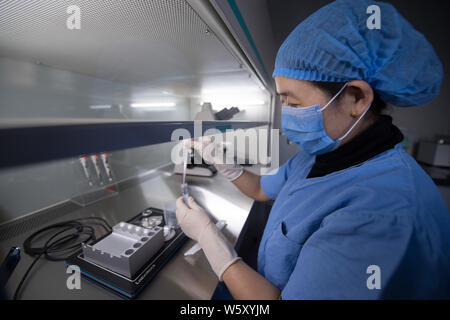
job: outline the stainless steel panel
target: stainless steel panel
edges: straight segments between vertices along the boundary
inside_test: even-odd
[[[80,217],[95,216],[104,218],[112,225],[130,218],[149,206],[161,207],[165,201],[175,200],[180,194],[181,176],[172,174],[173,166],[171,165],[160,169],[148,180],[136,185],[122,186],[118,196],[106,199],[83,208],[76,209],[72,212],[45,222],[41,227],[57,222]],[[201,251],[192,256],[184,257],[184,253],[193,245],[194,241],[188,241],[158,274],[140,294],[139,299],[210,299],[218,281]],[[190,186],[190,194],[216,219],[225,219],[229,223],[224,232],[230,241],[234,242],[239,234],[251,208],[252,200],[240,193],[237,188],[223,177],[219,175],[212,178],[198,177],[187,177],[187,181]],[[68,290],[66,284],[68,275],[64,263],[41,260],[35,267],[28,278],[21,297],[25,299],[110,299],[114,297],[86,282],[82,282],[81,290]],[[31,257],[24,254],[22,259],[9,282],[7,288],[10,293],[14,291],[27,268],[32,261]],[[20,245],[32,230],[0,242],[1,255],[5,255],[12,245]]]

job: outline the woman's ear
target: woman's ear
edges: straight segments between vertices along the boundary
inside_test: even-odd
[[[351,95],[351,101],[353,102],[351,110],[351,116],[357,118],[363,114],[366,110],[372,103],[374,99],[374,93],[370,85],[366,81],[360,80],[354,80],[350,82],[349,81],[347,89],[347,93]]]

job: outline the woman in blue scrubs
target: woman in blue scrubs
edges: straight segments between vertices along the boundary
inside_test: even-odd
[[[198,241],[217,276],[224,282],[235,299],[411,299],[450,298],[450,215],[434,183],[415,161],[402,148],[403,135],[389,116],[381,114],[387,102],[398,107],[420,106],[427,103],[438,95],[443,75],[441,63],[427,40],[417,31],[390,4],[361,0],[338,0],[324,7],[305,20],[289,35],[278,52],[274,73],[277,91],[282,101],[282,131],[302,148],[274,174],[259,177],[236,165],[221,164],[217,159],[207,157],[204,151],[210,140],[204,139],[194,142],[192,147],[198,151],[245,194],[258,201],[275,200],[259,247],[257,272],[239,258],[231,245],[216,228],[206,212],[191,197],[187,206],[180,197],[177,202],[177,216],[183,230],[188,236]],[[381,29],[367,28],[367,6],[377,4],[381,11]]]

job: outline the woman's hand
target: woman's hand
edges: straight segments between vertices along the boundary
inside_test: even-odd
[[[240,259],[235,251],[233,247],[218,229],[204,209],[196,203],[192,197],[189,197],[189,206],[184,203],[183,197],[179,197],[176,202],[176,215],[179,223],[184,233],[189,237],[198,241],[204,252],[213,270],[222,282],[222,275],[229,266]]]
[[[186,205],[184,201],[184,197],[179,197],[176,203],[176,216],[179,223],[184,233],[190,238],[194,240],[199,242],[200,236],[202,232],[207,228],[209,224],[213,223],[211,219],[204,209],[195,202],[192,197],[189,197],[189,206]]]
[[[209,216],[202,207],[197,204],[192,197],[189,197],[189,207],[185,204],[182,196],[176,200],[176,213],[178,221],[182,229],[187,236],[199,242],[212,268],[221,281],[223,280],[235,299],[279,299],[282,293],[267,280],[241,260],[237,255],[233,247],[217,228]]]
[[[234,181],[242,175],[244,171],[242,166],[234,163],[226,163],[228,162],[226,157],[224,157],[224,153],[220,150],[220,146],[216,145],[213,141],[210,136],[200,137],[200,138],[185,140],[182,143],[184,148],[194,150],[201,155],[204,160],[209,164],[214,165],[218,171],[230,181]]]

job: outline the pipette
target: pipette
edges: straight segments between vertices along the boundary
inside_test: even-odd
[[[187,164],[189,152],[188,151],[186,148],[183,148],[183,170],[182,177],[181,192],[184,198],[184,201],[187,205],[188,203],[189,194],[188,191],[188,187],[186,183],[186,178]]]

